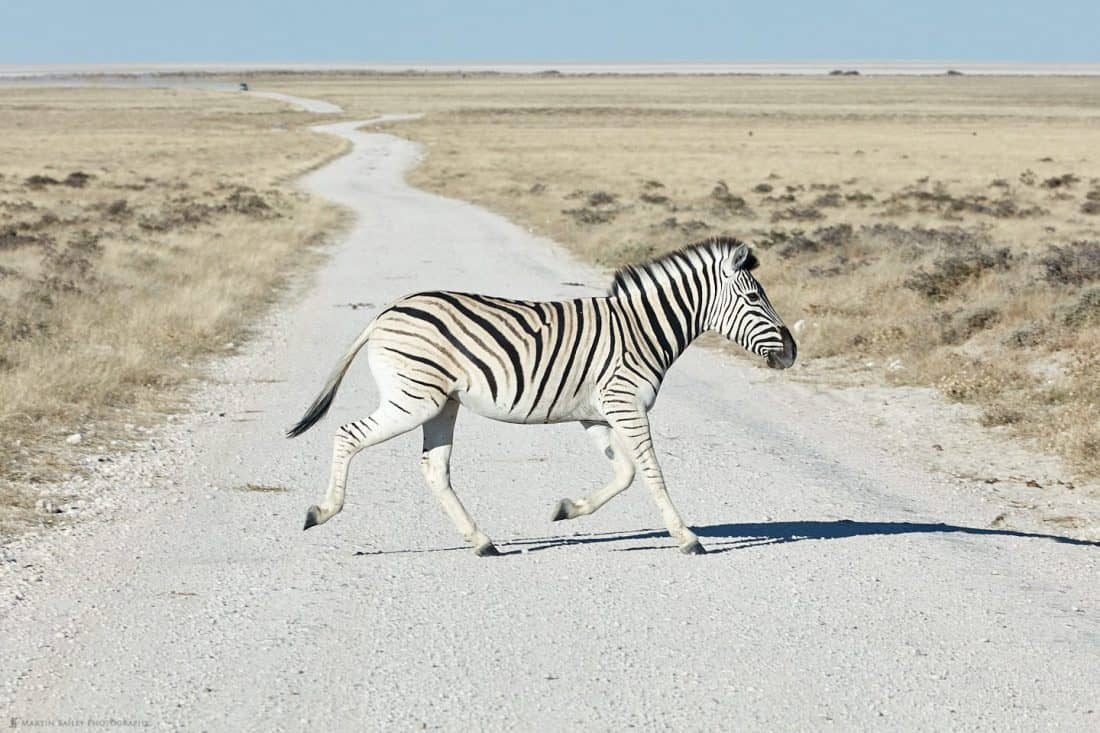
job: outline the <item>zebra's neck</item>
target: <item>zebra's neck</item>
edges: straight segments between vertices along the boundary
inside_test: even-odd
[[[660,380],[668,369],[693,341],[709,328],[713,309],[711,279],[697,273],[662,270],[654,273],[648,268],[633,268],[622,273],[610,295],[619,306],[628,322],[623,341],[624,347],[653,372],[653,376]]]

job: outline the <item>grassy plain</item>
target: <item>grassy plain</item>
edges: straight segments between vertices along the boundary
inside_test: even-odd
[[[1070,459],[1083,473],[1100,474],[1100,226],[1100,80],[1085,78],[905,77],[611,77],[341,74],[252,76],[253,87],[332,101],[356,119],[387,112],[425,112],[423,120],[389,125],[389,130],[424,143],[429,156],[410,176],[416,185],[488,206],[607,268],[649,257],[712,235],[731,234],[757,246],[763,265],[758,275],[789,324],[800,323],[801,372],[811,378],[929,385],[982,408],[986,424],[1016,433]],[[102,453],[174,404],[177,385],[194,376],[202,357],[231,350],[292,269],[312,261],[310,246],[339,223],[340,213],[294,190],[293,177],[343,150],[339,142],[304,129],[316,117],[252,96],[186,90],[0,87],[0,435],[0,530],[34,515],[35,483],[60,477],[84,454]]]
[[[1071,460],[1083,473],[1100,474],[1100,125],[1100,79],[1000,77],[773,77],[349,76],[265,79],[280,90],[335,101],[354,115],[422,110],[426,117],[390,128],[427,145],[428,157],[410,177],[416,185],[484,205],[561,242],[585,258],[607,266],[643,259],[712,235],[730,234],[755,244],[764,263],[758,274],[787,323],[800,322],[800,357],[815,379],[831,377],[934,386],[951,398],[979,405],[989,426],[1001,426]]]
[[[230,350],[246,333],[250,320],[272,299],[289,271],[316,258],[309,247],[340,224],[341,212],[293,189],[295,176],[344,150],[341,142],[304,129],[315,117],[270,100],[194,90],[0,86],[0,436],[0,532],[35,516],[36,483],[57,479],[89,453],[105,454],[175,403],[177,392],[170,388],[196,375],[202,356]]]

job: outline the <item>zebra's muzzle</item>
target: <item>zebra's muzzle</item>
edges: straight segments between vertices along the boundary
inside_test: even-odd
[[[785,326],[780,328],[780,333],[783,343],[783,347],[782,351],[772,351],[767,354],[766,359],[768,367],[775,369],[784,369],[788,368],[794,364],[797,354],[797,347],[793,337]]]

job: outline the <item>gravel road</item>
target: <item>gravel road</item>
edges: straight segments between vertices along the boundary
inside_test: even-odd
[[[249,95],[268,98],[283,102],[302,110],[318,114],[339,114],[344,111],[340,106],[323,100],[299,97],[271,91],[250,91]]]
[[[478,559],[462,542],[418,474],[418,432],[363,452],[353,464],[347,507],[334,521],[303,534],[303,513],[323,492],[334,425],[369,412],[376,399],[365,362],[354,363],[329,418],[299,440],[283,439],[354,336],[389,299],[423,288],[463,289],[524,298],[555,298],[595,292],[607,279],[548,243],[477,207],[410,189],[401,176],[420,154],[412,143],[342,123],[326,128],[353,141],[353,151],[304,179],[307,188],[356,210],[359,221],[326,263],[263,323],[253,341],[217,364],[194,398],[195,410],[146,440],[143,452],[102,463],[94,482],[104,497],[89,519],[51,537],[27,538],[4,547],[0,711],[26,721],[104,721],[179,730],[463,730],[780,729],[1097,730],[1100,720],[1100,547],[1035,527],[992,530],[996,506],[883,440],[884,429],[861,418],[842,396],[696,347],[673,368],[652,417],[671,495],[712,554],[684,557],[664,530],[646,489],[636,485],[592,517],[553,525],[548,518],[558,499],[583,495],[605,482],[609,468],[577,426],[516,427],[459,415],[453,480],[461,498],[506,556]]]

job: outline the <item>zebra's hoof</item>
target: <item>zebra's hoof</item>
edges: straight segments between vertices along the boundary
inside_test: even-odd
[[[307,530],[320,523],[318,520],[319,509],[315,505],[308,508],[303,530]]]
[[[707,552],[703,545],[696,539],[680,547],[680,551],[684,554],[689,555],[699,555],[706,554]]]
[[[573,505],[570,499],[564,499],[559,502],[554,511],[551,521],[555,522],[572,518],[571,512]]]
[[[500,556],[501,554],[492,542],[487,542],[477,547],[476,547],[474,551],[477,556],[482,557],[489,557]]]

